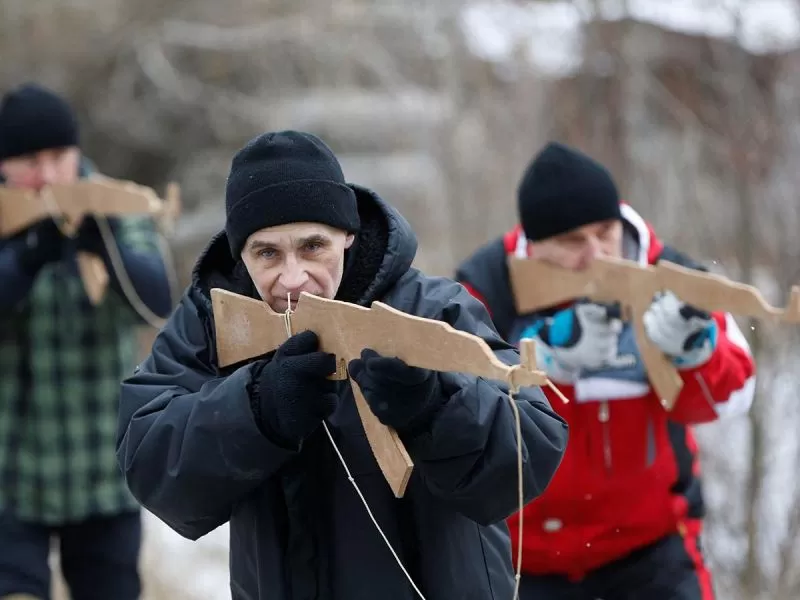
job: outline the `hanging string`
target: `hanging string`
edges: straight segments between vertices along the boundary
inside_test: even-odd
[[[521,426],[521,418],[516,399],[519,390],[515,387],[510,389],[508,397],[514,416],[517,457],[518,501],[519,528],[518,535],[518,545],[513,600],[518,600],[521,576],[522,556],[522,536],[524,501],[523,468],[523,460]],[[365,497],[355,480],[326,422],[322,420],[322,426],[346,474],[348,480],[353,486],[374,526],[412,587],[421,600],[425,600],[425,597],[403,564],[374,515]],[[285,330],[287,338],[293,336],[291,298],[291,294],[287,294],[287,307],[283,314]],[[264,301],[265,309],[269,310],[268,304]]]
[[[329,429],[327,423],[323,420],[322,425],[327,436],[346,473],[348,479],[353,486],[373,524],[385,543],[398,565],[417,594],[423,600],[425,600],[425,597],[413,580],[382,529],[369,506],[367,501],[352,475],[350,470]],[[284,313],[284,322],[287,338],[293,336],[291,317],[293,313],[291,306],[291,294],[287,295],[287,307]],[[268,308],[268,304],[264,302],[265,307]]]
[[[155,329],[161,329],[167,320],[160,317],[151,311],[135,290],[125,267],[110,225],[104,215],[95,215],[98,226],[115,275],[127,300],[142,319]],[[177,298],[178,290],[177,275],[175,271],[171,253],[167,244],[159,232],[156,232],[157,240],[168,281],[170,297],[170,305],[173,306]]]
[[[93,214],[102,237],[104,246],[109,257],[113,271],[120,285],[123,294],[128,302],[142,319],[152,327],[159,330],[167,321],[152,312],[136,291],[127,272],[109,223],[105,215]],[[174,266],[173,256],[161,232],[156,230],[157,242],[167,276],[170,293],[170,304],[173,306],[178,296],[178,278]],[[61,218],[61,210],[56,201],[49,186],[44,186],[39,195],[46,209],[61,233],[66,237],[72,238],[77,233],[68,231]]]
[[[518,500],[518,526],[517,555],[515,573],[515,583],[514,587],[513,600],[518,600],[521,579],[524,508],[523,462],[522,443],[521,418],[518,405],[517,407],[516,397],[519,391],[515,386],[509,390],[508,398],[515,418],[515,429],[517,456]]]
[[[291,317],[293,312],[291,308],[291,295],[290,291],[287,295],[287,308],[283,316],[287,339],[293,336]],[[265,301],[264,305],[268,308],[268,306]]]

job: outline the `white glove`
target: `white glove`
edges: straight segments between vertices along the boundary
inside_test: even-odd
[[[571,307],[543,320],[535,331],[538,353],[537,358],[544,369],[558,381],[572,380],[580,369],[596,369],[609,363],[616,357],[618,337],[622,324],[618,318],[609,315],[609,307],[587,302],[578,302]]]
[[[685,368],[696,367],[708,361],[716,347],[717,335],[716,321],[707,313],[699,310],[681,301],[671,292],[667,291],[657,297],[647,310],[643,318],[646,334],[665,354],[671,357],[676,365]]]

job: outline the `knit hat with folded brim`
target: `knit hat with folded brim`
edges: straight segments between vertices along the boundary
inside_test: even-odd
[[[557,142],[548,144],[530,163],[518,187],[518,207],[520,222],[526,237],[534,242],[562,234],[588,224],[613,219],[621,219],[621,214],[618,190],[608,170],[599,163],[583,153]]]
[[[44,150],[75,146],[79,144],[79,130],[77,120],[71,108],[65,100],[53,92],[39,85],[30,83],[18,87],[8,92],[0,102],[0,160],[8,159],[31,154]]]
[[[339,163],[331,149],[318,138],[310,134],[296,131],[282,131],[263,134],[253,139],[234,155],[226,188],[226,231],[232,255],[238,258],[249,236],[263,228],[298,222],[311,222],[320,223],[349,232],[359,231],[360,223],[355,193],[346,183]]]

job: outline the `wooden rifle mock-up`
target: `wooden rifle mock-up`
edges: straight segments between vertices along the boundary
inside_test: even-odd
[[[94,174],[70,184],[54,184],[46,186],[38,191],[0,186],[0,238],[10,237],[47,218],[52,218],[65,236],[73,237],[86,216],[103,216],[148,215],[153,217],[162,228],[167,229],[172,227],[180,212],[180,197],[178,185],[170,182],[163,200],[150,188],[128,181],[114,179],[98,174]],[[109,275],[101,258],[89,253],[79,251],[77,260],[84,287],[91,302],[96,305],[102,300],[109,281]]]
[[[632,322],[638,347],[649,377],[663,407],[668,411],[672,411],[683,384],[676,367],[646,335],[643,317],[658,291],[671,291],[681,300],[698,309],[708,312],[721,311],[752,318],[778,320],[793,324],[800,323],[800,287],[793,285],[786,309],[777,308],[768,304],[756,287],[730,280],[723,276],[684,267],[669,261],[660,261],[655,265],[643,266],[633,261],[606,257],[595,259],[587,269],[580,271],[567,270],[533,258],[508,257],[509,273],[517,311],[521,314],[529,313],[581,297],[602,303],[620,303],[624,319]]]
[[[436,371],[469,373],[478,377],[505,382],[513,393],[522,386],[538,386],[551,385],[545,374],[537,369],[532,340],[524,340],[521,346],[521,360],[519,365],[508,365],[500,361],[485,341],[480,337],[455,329],[445,322],[407,314],[380,302],[373,302],[370,308],[302,293],[293,312],[276,313],[264,302],[215,287],[211,292],[219,367],[240,363],[275,350],[294,333],[309,329],[319,336],[321,350],[336,355],[338,369],[332,378],[343,380],[348,378],[347,363],[359,357],[362,349],[370,348],[383,355],[398,357],[409,365]],[[356,382],[350,382],[366,435],[377,462],[396,497],[403,497],[413,468],[413,463],[398,435],[374,416]]]

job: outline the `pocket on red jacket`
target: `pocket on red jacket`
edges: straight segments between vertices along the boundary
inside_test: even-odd
[[[652,398],[643,398],[585,403],[579,407],[584,414],[582,419],[589,441],[588,446],[589,450],[588,463],[591,467],[591,473],[586,474],[600,482],[617,479],[624,479],[639,475],[653,467],[662,456],[668,442],[664,420],[657,412],[658,406]]]

